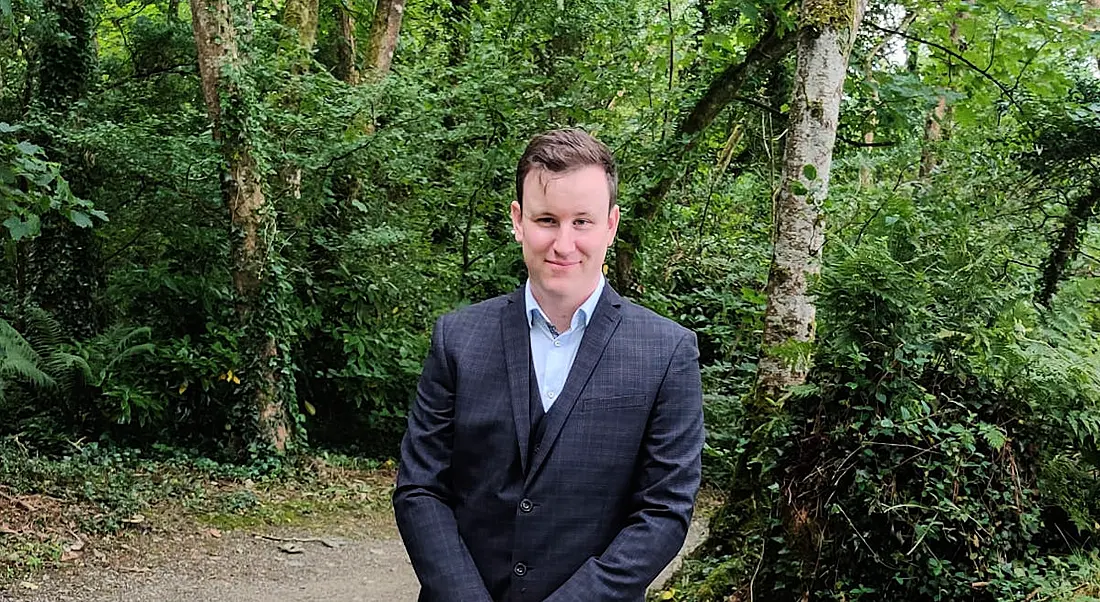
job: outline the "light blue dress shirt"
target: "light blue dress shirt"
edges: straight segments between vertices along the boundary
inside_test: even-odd
[[[595,309],[605,285],[605,278],[601,275],[599,282],[591,295],[587,299],[574,313],[569,330],[558,334],[532,294],[530,279],[526,282],[525,291],[526,308],[530,331],[530,350],[544,410],[548,412],[562,390],[575,359],[586,327]]]

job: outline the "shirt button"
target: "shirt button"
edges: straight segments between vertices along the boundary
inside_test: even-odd
[[[527,571],[527,566],[523,563],[517,563],[514,567],[513,571],[515,575],[519,576],[521,577],[525,575]]]
[[[549,391],[548,394],[548,398],[552,400],[555,399],[556,395],[556,392],[552,391]]]
[[[519,503],[519,507],[522,512],[527,513],[531,512],[533,509],[533,503],[528,499],[524,499]]]
[[[561,347],[561,341],[559,340],[554,340],[554,346],[557,347]]]

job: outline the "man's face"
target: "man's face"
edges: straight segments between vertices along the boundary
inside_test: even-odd
[[[523,208],[516,201],[511,204],[511,215],[516,239],[522,246],[524,258],[535,295],[542,302],[550,302],[551,298],[560,303],[579,305],[594,289],[600,277],[607,249],[613,240],[617,229],[620,213],[618,206],[610,207],[610,193],[606,173],[601,166],[588,166],[560,174],[535,169],[527,174],[523,187]]]

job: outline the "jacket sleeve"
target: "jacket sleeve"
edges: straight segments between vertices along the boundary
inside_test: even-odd
[[[408,416],[408,428],[402,442],[397,484],[393,497],[394,510],[399,530],[422,588],[420,600],[424,602],[452,602],[457,600],[476,602],[492,602],[465,543],[461,538],[453,510],[454,494],[451,487],[450,470],[452,450],[455,389],[454,369],[446,354],[444,342],[447,316],[443,316],[435,323],[430,350],[419,381],[416,398]]]
[[[698,363],[698,351],[695,334],[687,331],[677,344],[659,389],[641,448],[636,488],[631,499],[633,510],[624,527],[600,556],[588,559],[563,585],[547,598],[545,602],[633,602],[642,598],[648,585],[680,550],[685,540],[701,478],[701,456],[704,438],[701,379]]]

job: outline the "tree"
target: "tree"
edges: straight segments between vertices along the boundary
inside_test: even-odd
[[[338,39],[336,43],[337,62],[334,71],[337,78],[350,85],[358,85],[360,81],[360,75],[356,60],[357,48],[355,33],[355,22],[354,15],[348,6],[341,1],[334,4],[334,15],[337,20],[339,31]]]
[[[271,239],[276,229],[275,213],[265,199],[260,171],[248,130],[250,103],[243,79],[246,61],[240,49],[234,11],[228,0],[191,0],[194,34],[203,94],[223,161],[221,177],[223,197],[229,209],[232,231],[230,248],[237,313],[245,334],[243,357],[249,367],[239,372],[245,381],[246,403],[256,421],[256,437],[260,443],[285,451],[291,437],[291,427],[285,391],[293,390],[280,381],[280,341],[276,340],[279,329],[270,324],[272,309],[269,305],[277,283],[273,282],[272,265],[274,259]]]
[[[631,217],[621,225],[615,246],[615,279],[618,290],[628,292],[634,289],[636,279],[634,266],[635,258],[642,245],[644,227],[659,214],[665,198],[675,182],[679,171],[672,168],[694,148],[703,133],[720,113],[736,98],[741,89],[753,75],[784,58],[794,46],[794,34],[780,28],[773,18],[765,32],[740,62],[728,66],[712,80],[704,93],[676,126],[675,132],[661,156],[665,169],[657,180],[645,189],[631,209]]]
[[[367,70],[372,71],[376,78],[386,74],[390,69],[398,41],[405,5],[405,0],[378,0],[373,18],[366,49],[365,63]]]
[[[757,374],[758,398],[777,400],[788,387],[804,382],[809,366],[809,344],[813,342],[815,327],[815,306],[808,289],[820,273],[821,250],[824,243],[824,217],[820,205],[827,196],[833,149],[836,138],[840,103],[849,56],[856,31],[867,5],[866,0],[859,0],[853,4],[839,0],[804,0],[797,46],[797,63],[784,160],[783,181],[775,201],[775,236],[772,261],[767,284],[767,304],[763,337],[764,349]]]
[[[318,25],[319,0],[288,0],[284,10],[284,23],[297,33],[297,45],[307,53],[311,52],[316,40]]]
[[[103,310],[96,301],[104,280],[97,241],[87,220],[76,223],[51,213],[46,216],[40,236],[22,247],[25,251],[26,290],[31,300],[52,313],[69,335],[77,337],[90,336],[102,327]],[[85,0],[48,0],[43,7],[52,19],[56,19],[56,27],[40,31],[36,70],[38,107],[62,114],[71,110],[74,104],[85,97],[94,78],[97,62],[93,11]],[[68,151],[53,132],[40,129],[32,139],[44,148],[48,157],[58,160]],[[70,171],[69,180],[77,197],[84,196],[83,178]]]

